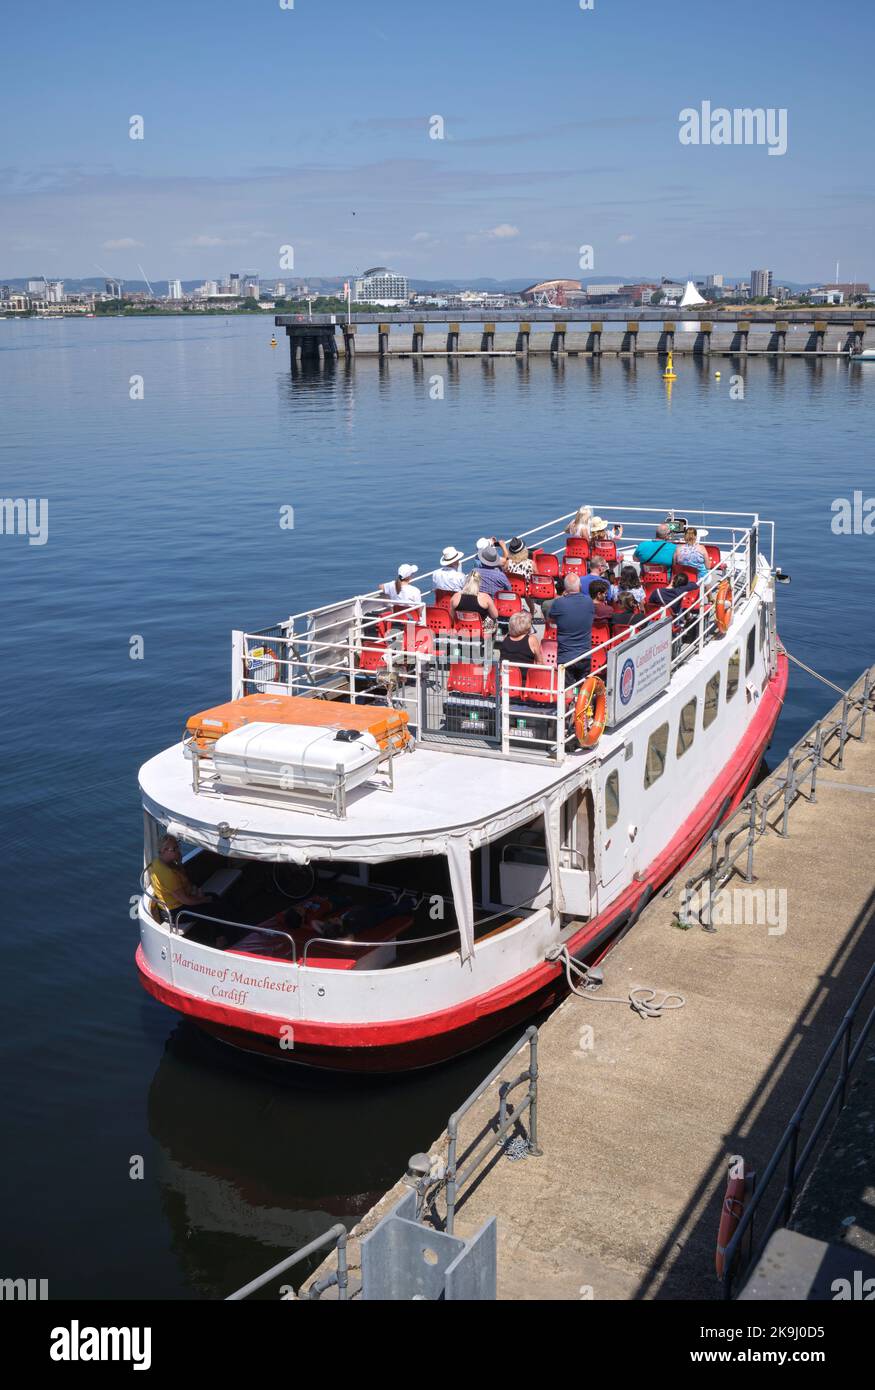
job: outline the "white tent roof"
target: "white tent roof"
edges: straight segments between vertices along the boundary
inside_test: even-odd
[[[688,280],[682,297],[679,303],[681,307],[688,307],[701,305],[707,302],[704,297],[699,294],[691,280]]]

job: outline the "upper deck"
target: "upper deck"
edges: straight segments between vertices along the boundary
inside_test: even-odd
[[[233,696],[263,692],[389,705],[406,710],[418,744],[453,752],[476,750],[482,755],[560,763],[580,751],[574,728],[574,708],[582,681],[572,679],[556,662],[555,646],[545,644],[546,662],[518,669],[499,660],[494,636],[477,624],[463,626],[439,605],[426,569],[413,580],[422,592],[424,606],[408,607],[371,590],[233,637],[232,682]],[[675,601],[671,610],[648,611],[621,635],[614,636],[597,620],[587,660],[606,685],[609,730],[630,717],[639,703],[626,707],[616,698],[619,673],[628,660],[651,648],[661,619],[668,624],[650,676],[651,699],[677,678],[691,658],[720,636],[714,612],[715,589],[723,578],[730,582],[736,619],[753,589],[761,549],[764,570],[772,571],[775,527],[755,514],[648,508],[601,507],[607,521],[624,526],[615,550],[618,568],[669,514],[690,518],[713,551],[716,564],[698,583],[698,593]],[[538,571],[533,581],[513,583],[520,602],[553,598],[557,577],[587,562],[578,544],[573,555],[565,551],[571,512],[520,534]],[[694,641],[679,639],[680,608],[698,615]],[[610,557],[613,542],[592,550]],[[464,570],[478,557],[471,553],[461,562]]]
[[[234,823],[236,848],[255,857],[270,856],[279,844],[289,858],[318,842],[327,853],[383,851],[393,842],[409,854],[435,837],[494,832],[502,818],[514,819],[570,782],[587,780],[590,765],[608,760],[659,702],[698,678],[711,661],[712,644],[722,637],[713,615],[716,586],[727,579],[733,593],[733,616],[727,638],[743,623],[758,576],[767,582],[772,560],[772,527],[755,516],[706,512],[703,525],[716,562],[684,599],[685,614],[656,608],[616,637],[595,630],[588,658],[606,686],[607,726],[596,747],[581,748],[575,728],[575,708],[582,682],[552,660],[521,668],[500,661],[491,634],[457,629],[423,583],[423,612],[370,592],[296,615],[260,630],[233,634],[233,698],[260,692],[404,709],[416,738],[416,753],[386,758],[373,778],[328,806],[277,787],[241,790],[214,778],[198,778],[198,756],[179,744],[147,762],[140,776],[147,805],[157,816],[170,811],[192,838],[214,845],[224,823]],[[528,595],[544,599],[556,591],[553,577],[581,557],[566,554],[568,514],[524,535],[540,572],[526,587]],[[630,555],[641,540],[652,540],[665,511],[603,508],[613,523],[624,523],[617,559]],[[759,537],[768,529],[768,553],[760,553]],[[630,684],[638,698],[623,702]],[[313,810],[335,812],[314,821]]]

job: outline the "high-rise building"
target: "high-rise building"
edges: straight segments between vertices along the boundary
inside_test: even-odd
[[[705,288],[723,288],[724,278],[723,274],[712,274],[705,277]]]
[[[64,283],[61,279],[54,281],[46,281],[46,298],[49,303],[58,304],[63,303],[65,298],[64,289]]]
[[[44,278],[41,277],[27,280],[27,293],[33,295],[42,297],[46,294],[48,282]]]
[[[244,296],[253,298],[258,300],[260,293],[260,287],[259,276],[257,272],[251,272],[243,274],[241,292]]]
[[[229,293],[232,295],[239,295],[240,291],[240,274],[236,272],[231,272],[229,276]]]
[[[356,279],[353,299],[358,302],[368,302],[389,305],[406,303],[408,299],[408,283],[407,278],[384,267],[375,267],[365,270],[362,276]]]
[[[169,300],[181,300],[183,297],[182,288],[180,279],[176,278],[168,281],[168,294],[167,296]]]
[[[771,294],[772,272],[767,269],[755,269],[751,271],[750,286],[750,298],[756,298],[766,297]]]
[[[276,298],[284,298],[286,293],[286,287],[285,283],[281,281],[277,281],[275,284],[274,291]]]
[[[105,279],[105,293],[110,297],[116,299],[121,298],[122,282],[116,279]]]

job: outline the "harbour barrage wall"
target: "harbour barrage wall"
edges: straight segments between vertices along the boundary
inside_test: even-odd
[[[468,314],[457,319],[396,316],[388,320],[372,314],[353,315],[348,322],[326,314],[312,317],[277,315],[276,326],[286,328],[292,361],[341,357],[352,360],[356,355],[415,357],[511,356],[522,358],[532,355],[593,357],[693,355],[702,357],[763,355],[813,357],[850,354],[864,348],[875,348],[875,325],[869,315],[795,318],[775,316],[766,321],[736,317],[731,320],[675,318],[654,319],[570,317],[492,318]]]

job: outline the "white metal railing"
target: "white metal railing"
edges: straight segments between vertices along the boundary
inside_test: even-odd
[[[458,661],[483,662],[484,681],[494,661],[489,631],[482,636],[482,656],[465,632],[456,629],[425,639],[428,650],[419,649],[423,613],[434,593],[424,589],[422,606],[399,602],[378,591],[305,611],[259,631],[234,634],[234,694],[259,691],[344,699],[354,703],[368,702],[406,710],[421,740],[451,742],[423,713],[436,692],[446,694],[448,669]],[[702,520],[720,551],[720,565],[700,576],[696,601],[686,609],[693,614],[681,632],[677,619],[689,595],[680,595],[668,608],[648,612],[622,633],[598,642],[574,660],[594,661],[602,674],[609,650],[642,633],[655,618],[673,617],[672,675],[716,636],[713,597],[718,581],[729,578],[735,610],[748,598],[757,558],[758,516],[752,513],[704,512]],[[552,673],[541,678],[556,700],[532,701],[502,662],[494,675],[495,728],[481,740],[502,752],[561,761],[574,741],[574,706],[585,677],[571,681],[565,669],[541,663],[524,669]],[[665,520],[665,508],[599,507],[609,523],[614,515],[624,523],[616,563],[623,564],[640,541],[654,539],[654,518]],[[520,534],[529,546],[559,556],[568,542],[566,527],[575,514],[569,513]],[[770,552],[774,559],[774,525],[770,526]],[[462,563],[477,559],[472,553]]]

